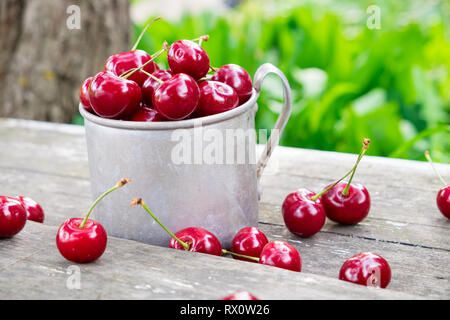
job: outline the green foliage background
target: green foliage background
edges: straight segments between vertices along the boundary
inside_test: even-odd
[[[247,1],[221,15],[210,13],[183,16],[178,22],[158,21],[148,29],[139,47],[151,53],[159,50],[164,39],[170,43],[180,39],[192,39],[204,34],[211,35],[209,41],[203,44],[210,57],[212,65],[216,67],[229,63],[241,64],[252,76],[262,63],[271,62],[285,73],[292,87],[294,100],[293,113],[281,140],[281,145],[355,153],[360,150],[362,136],[372,138],[370,154],[374,155],[424,160],[423,153],[428,148],[436,161],[450,162],[450,53],[449,2],[440,1],[264,1]],[[281,83],[275,78],[268,77],[264,85],[256,121],[257,128],[271,129],[281,108],[282,96]],[[381,9],[381,29],[367,28],[367,19],[372,15],[365,10],[374,3]],[[145,23],[133,25],[136,39]],[[163,58],[158,63],[166,64]]]

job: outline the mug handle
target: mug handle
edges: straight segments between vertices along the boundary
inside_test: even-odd
[[[273,65],[269,63],[265,63],[258,68],[254,77],[254,87],[258,95],[259,96],[264,78],[269,74],[273,73],[281,79],[283,87],[283,93],[284,99],[283,108],[278,118],[267,142],[264,150],[259,159],[257,166],[257,171],[258,193],[260,198],[261,194],[260,179],[274,148],[278,145],[280,137],[284,129],[291,114],[292,108],[292,98],[290,85],[283,72]]]

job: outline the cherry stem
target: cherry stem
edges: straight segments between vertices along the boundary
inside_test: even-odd
[[[149,73],[144,70],[141,70],[141,72],[142,72],[153,79],[161,84],[165,82],[156,77],[152,74]]]
[[[197,43],[201,46],[203,41],[206,41],[204,42],[208,41],[209,37],[209,35],[203,35],[195,39],[190,40],[194,42],[197,41],[199,42]]]
[[[317,194],[311,198],[312,201],[316,201],[316,200],[335,186],[349,175],[352,173],[354,173],[362,157],[365,153],[370,143],[370,140],[365,138],[363,141],[363,147],[360,152],[358,156],[358,158],[355,164],[350,171],[345,174],[345,175],[335,182],[327,187]],[[347,187],[349,184],[348,182]]]
[[[211,72],[215,72],[219,69],[211,66],[208,68],[210,68],[209,71]]]
[[[259,258],[245,255],[240,254],[236,253],[223,249],[222,248],[222,253],[225,254],[229,254],[239,257],[249,259],[254,261],[259,262]]]
[[[152,55],[151,54],[151,59],[150,59],[141,66],[140,67],[131,69],[126,71],[119,76],[120,77],[126,79],[130,76],[136,72],[141,70],[142,69],[148,64],[152,62],[164,52],[168,49],[167,45],[167,41],[163,43],[163,48],[157,52]]]
[[[173,238],[182,245],[184,249],[188,251],[189,249],[189,244],[181,240],[174,234],[162,224],[150,210],[145,203],[141,198],[134,198],[131,203],[131,206],[140,205],[145,209],[160,226]]]
[[[101,200],[107,195],[117,189],[121,187],[130,182],[132,181],[126,178],[123,178],[113,187],[105,192],[97,198],[91,206],[83,221],[82,222],[79,227],[80,229],[84,228],[87,221],[93,209],[97,204],[100,200]]]
[[[344,196],[347,196],[350,185],[356,171],[356,169],[360,161],[366,152],[370,144],[370,140],[366,138],[364,138],[363,141],[363,147],[358,157],[357,161],[354,166],[352,174],[345,188],[342,192],[343,197]]]
[[[133,46],[131,50],[132,51],[136,50],[136,49],[142,38],[147,29],[156,21],[162,19],[162,18],[163,17],[159,16],[155,18],[148,23],[146,25],[144,28],[141,32],[138,38]]]
[[[425,151],[425,156],[427,160],[430,164],[433,170],[437,176],[444,185],[447,185],[446,181],[443,178],[439,173],[434,164],[431,158],[429,151],[427,151],[429,150]]]

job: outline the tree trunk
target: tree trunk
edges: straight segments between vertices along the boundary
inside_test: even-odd
[[[129,0],[0,0],[0,117],[10,117],[59,122],[70,122],[77,113],[78,103],[78,90],[84,79],[100,71],[107,57],[115,53],[129,50],[130,34]],[[72,11],[67,8],[72,5],[80,6],[80,29],[75,29],[68,19],[73,19]]]

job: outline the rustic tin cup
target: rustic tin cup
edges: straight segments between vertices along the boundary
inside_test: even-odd
[[[161,122],[136,122],[106,119],[87,112],[80,103],[79,110],[85,121],[85,126],[92,192],[94,199],[125,176],[133,181],[101,201],[95,209],[92,217],[104,226],[109,235],[167,247],[170,237],[141,207],[129,208],[133,197],[141,197],[152,211],[166,227],[175,232],[187,227],[202,227],[214,233],[225,247],[229,247],[232,238],[239,229],[248,226],[256,226],[258,221],[259,181],[264,168],[291,113],[292,102],[289,84],[283,73],[273,65],[266,63],[255,72],[253,94],[246,103],[230,111],[197,119]],[[270,72],[280,77],[284,90],[284,106],[259,161],[254,160],[256,152],[256,142],[250,135],[242,139],[225,139],[230,132],[254,132],[254,119],[257,108],[257,101],[263,80]],[[205,142],[207,138],[217,137],[215,147]],[[226,161],[231,149],[235,154]],[[245,155],[245,161],[238,157]],[[222,154],[223,162],[217,154]],[[215,154],[215,158],[206,157]]]

